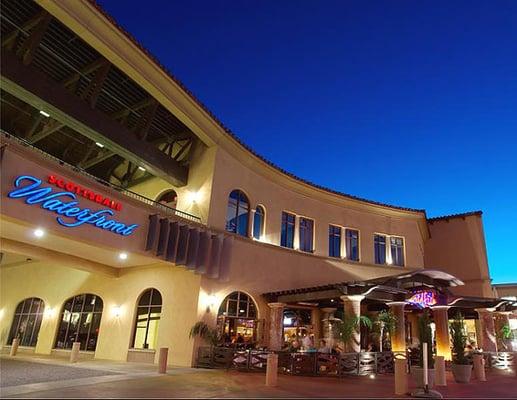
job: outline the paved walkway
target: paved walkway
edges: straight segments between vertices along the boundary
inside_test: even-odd
[[[279,376],[279,385],[275,388],[269,388],[264,385],[264,374],[217,370],[179,369],[171,369],[167,375],[156,374],[156,366],[144,364],[115,363],[100,361],[87,361],[72,365],[51,359],[37,359],[36,362],[50,368],[67,365],[71,371],[75,368],[71,378],[51,382],[23,384],[1,388],[0,397],[58,398],[62,397],[93,398],[107,397],[116,398],[185,398],[247,398],[267,397],[288,398],[304,397],[323,398],[393,398],[393,375],[379,375],[374,378],[362,377],[330,378]],[[448,376],[448,386],[438,388],[445,398],[517,398],[517,378],[511,374],[499,373],[490,373],[485,383],[475,381],[470,384],[456,384]],[[104,374],[76,379],[76,371],[82,369],[95,370]],[[10,363],[4,364],[5,356],[2,360],[2,371],[5,364],[10,369]],[[33,359],[24,358],[23,362],[34,361]],[[30,381],[29,373],[25,383]]]

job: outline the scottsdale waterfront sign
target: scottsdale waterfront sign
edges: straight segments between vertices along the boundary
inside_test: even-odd
[[[125,236],[131,235],[139,225],[135,224],[128,225],[108,217],[115,215],[115,211],[121,210],[121,204],[71,182],[67,182],[57,177],[52,175],[48,177],[48,183],[55,185],[59,188],[65,189],[65,191],[55,191],[50,187],[42,186],[42,180],[30,175],[23,175],[16,178],[14,182],[15,189],[8,193],[8,198],[23,198],[28,205],[39,205],[43,209],[58,214],[57,221],[60,225],[67,227],[76,227],[85,224],[90,224],[98,228],[111,231],[111,232]],[[77,199],[78,195],[102,205],[108,206],[110,209],[103,209],[95,211],[88,208],[81,208]]]

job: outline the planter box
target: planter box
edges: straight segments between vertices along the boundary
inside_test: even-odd
[[[411,375],[413,379],[413,380],[418,388],[422,388],[424,387],[423,378],[423,368],[419,367],[412,367],[411,370]],[[433,369],[428,369],[428,386],[430,389],[434,387],[435,377],[435,370]]]
[[[471,378],[472,369],[472,365],[468,365],[452,364],[451,368],[454,378],[457,383],[469,383]]]

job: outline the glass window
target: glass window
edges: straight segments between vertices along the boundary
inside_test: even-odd
[[[172,208],[176,208],[177,202],[177,193],[173,190],[168,190],[160,195],[156,201],[159,203]]]
[[[157,343],[158,331],[162,305],[162,298],[160,292],[153,288],[147,290],[140,296],[137,308],[132,347],[138,349],[156,349]]]
[[[337,226],[329,225],[329,256],[332,257],[341,257],[341,228]]]
[[[92,294],[81,294],[67,300],[64,304],[60,317],[59,327],[55,343],[55,348],[62,349],[71,349],[74,342],[80,342],[80,350],[95,351],[98,337],[103,308],[103,302],[100,297]]]
[[[256,338],[256,325],[257,311],[256,306],[250,296],[242,292],[233,292],[224,299],[219,308],[218,315],[218,326],[221,332],[224,344],[232,343],[238,346],[245,346],[254,342]]]
[[[346,237],[346,251],[347,259],[354,261],[359,261],[359,231],[351,229],[346,229],[345,233]]]
[[[403,238],[399,237],[390,237],[391,256],[393,265],[402,266],[404,266],[404,242]]]
[[[300,243],[300,250],[307,252],[313,252],[313,233],[314,221],[310,219],[301,217],[299,225]]]
[[[374,235],[374,243],[375,263],[378,264],[385,264],[386,262],[386,236],[382,235]]]
[[[286,212],[282,212],[281,240],[281,246],[289,248],[293,248],[294,246],[295,219],[296,219],[295,215]]]
[[[16,308],[15,313],[9,334],[8,344],[12,344],[12,339],[19,338],[19,346],[35,347],[40,329],[44,311],[44,301],[38,298],[27,298],[19,303]]]
[[[261,206],[257,206],[255,211],[253,225],[253,236],[255,239],[259,239],[262,237],[264,229],[265,213],[265,209]]]
[[[236,233],[242,236],[248,236],[249,203],[247,196],[241,190],[235,190],[230,193],[227,207],[226,230],[230,232]]]

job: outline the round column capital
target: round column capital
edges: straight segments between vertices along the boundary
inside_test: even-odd
[[[403,307],[407,304],[409,304],[405,301],[392,301],[394,302],[390,302],[386,303],[390,308],[398,306],[402,306]]]
[[[436,305],[434,306],[430,306],[431,310],[436,311],[442,310],[446,311],[451,308],[451,306],[445,305]]]
[[[286,304],[281,302],[271,302],[273,303],[268,303],[268,306],[271,308],[282,308],[286,306]]]
[[[321,312],[322,311],[325,313],[332,313],[338,310],[336,309],[338,308],[326,307],[325,308],[321,308]]]
[[[345,302],[360,302],[366,297],[363,295],[344,295],[340,296],[341,299],[342,300]]]
[[[493,308],[476,308],[475,310],[478,314],[487,313],[492,313],[497,309]]]

